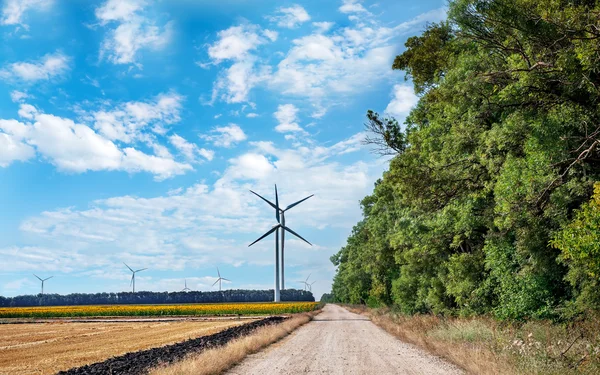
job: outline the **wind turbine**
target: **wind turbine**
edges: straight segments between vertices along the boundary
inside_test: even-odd
[[[187,281],[188,280],[184,279],[185,285],[184,289],[182,289],[182,292],[186,291],[190,291],[192,290],[188,288],[187,285]]]
[[[311,283],[307,284],[310,292],[312,293],[312,285],[318,281],[314,281]]]
[[[217,266],[218,276],[219,276],[218,278],[212,286],[214,286],[218,281],[219,285],[219,291],[221,291],[222,284],[222,280],[228,281],[232,281],[221,277],[220,272]]]
[[[41,293],[43,296],[44,292],[44,282],[53,277],[54,276],[51,276],[45,279],[41,279],[41,278],[34,274],[33,274],[35,277],[41,281]]]
[[[275,209],[275,214],[278,224],[274,226],[262,236],[248,246],[249,247],[258,242],[272,233],[275,232],[275,282],[274,301],[279,303],[280,299],[279,260],[279,233],[281,229],[281,243],[281,268],[282,274],[281,281],[282,289],[284,289],[284,242],[285,230],[312,246],[312,244],[291,229],[285,225],[285,211],[286,211],[297,205],[313,196],[312,195],[294,203],[288,206],[284,209],[280,209],[278,198],[277,187],[275,184],[275,204],[266,199],[250,189],[250,192],[256,195]]]
[[[145,268],[137,270],[134,271],[133,269],[123,262],[124,265],[132,272],[132,276],[130,284],[130,286],[133,286],[133,290],[132,288],[133,293],[135,293],[135,274],[144,270],[147,270],[147,268]]]
[[[310,278],[311,274],[309,274],[307,278],[305,280],[301,281],[298,282],[304,284],[304,290],[306,291],[311,284],[308,283],[308,279]]]

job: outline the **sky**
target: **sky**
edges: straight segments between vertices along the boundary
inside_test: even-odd
[[[361,219],[360,200],[370,193],[390,161],[374,154],[363,144],[365,115],[368,108],[402,120],[418,100],[403,72],[390,69],[395,56],[403,51],[406,38],[421,34],[426,24],[445,19],[445,1],[352,0],[304,1],[238,0],[117,0],[4,0],[0,5],[0,295],[10,296],[39,293],[40,283],[32,274],[54,278],[45,283],[45,293],[117,292],[130,290],[130,274],[123,262],[135,269],[148,267],[136,276],[137,290],[179,291],[187,284],[192,290],[213,291],[218,266],[228,289],[271,289],[274,282],[274,236],[247,247],[276,223],[273,209],[249,192],[249,188],[269,199],[274,199],[274,183],[278,186],[280,202],[284,206],[314,193],[312,198],[286,212],[286,224],[313,244],[308,245],[290,235],[286,236],[285,272],[287,288],[303,288],[299,281],[310,275],[316,299],[330,290],[335,268],[328,259],[343,246],[354,225]]]

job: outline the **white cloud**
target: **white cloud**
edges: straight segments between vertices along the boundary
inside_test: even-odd
[[[359,0],[343,0],[343,5],[339,7],[339,11],[343,13],[368,13],[368,11],[360,4]]]
[[[325,35],[319,30],[312,34],[292,40],[292,46],[284,58],[277,65],[269,79],[264,81],[270,88],[285,95],[308,99],[315,108],[316,117],[322,116],[329,106],[343,103],[344,96],[368,90],[393,73],[390,67],[397,52],[396,44],[390,41],[413,30],[416,26],[429,22],[439,21],[445,17],[445,9],[441,8],[420,15],[408,21],[392,27],[379,26],[375,23],[359,23],[343,28],[336,29],[331,35]],[[347,3],[356,7],[357,3]]]
[[[171,125],[180,121],[180,113],[184,97],[174,92],[160,94],[150,100],[144,101],[133,101],[124,103],[113,108],[95,111],[87,114],[86,118],[93,122],[95,129],[108,139],[129,143],[139,139],[146,128],[150,127],[153,132],[157,134],[165,134],[167,130],[164,125]]]
[[[215,127],[210,133],[212,134],[206,134],[200,135],[201,138],[211,142],[216,146],[221,147],[230,147],[238,143],[247,139],[247,137],[243,130],[236,124],[231,123],[230,125]]]
[[[28,62],[18,62],[7,65],[4,69],[0,70],[0,77],[6,79],[15,79],[30,82],[34,82],[42,80],[47,80],[64,75],[69,69],[69,58],[61,53],[55,53],[46,55],[38,61]]]
[[[279,32],[266,29],[263,32],[264,35],[270,40],[274,42],[275,41],[278,39],[278,33]]]
[[[16,139],[10,135],[4,133],[0,133],[0,167],[5,167],[9,166],[12,162],[17,161],[25,161],[30,159],[34,157],[35,153],[34,149],[30,146]]]
[[[9,25],[15,25],[19,24],[26,26],[23,22],[24,14],[31,10],[44,11],[49,9],[53,2],[53,0],[5,0],[2,12],[2,16],[0,24]]]
[[[250,51],[255,50],[258,46],[267,42],[266,40],[259,35],[260,31],[259,27],[255,25],[242,25],[231,27],[225,30],[217,32],[218,40],[208,47],[208,54],[211,59],[218,63],[224,60],[242,60]]]
[[[172,38],[172,23],[168,22],[163,26],[157,26],[155,21],[142,14],[147,1],[139,0],[109,0],[95,10],[96,16],[102,26],[106,26],[115,23],[117,27],[110,29],[102,44],[100,51],[100,58],[107,56],[108,60],[115,64],[131,64],[136,62],[136,56],[141,49],[159,50],[165,47]]]
[[[287,104],[283,105],[279,105],[278,110],[274,113],[274,117],[278,120],[279,124],[276,126],[275,130],[282,133],[289,132],[304,132],[297,122],[298,118],[297,117],[298,109],[295,105],[291,104]]]
[[[333,22],[313,22],[312,24],[317,30],[317,32],[322,33],[324,33],[328,31],[332,28],[335,23]]]
[[[248,118],[255,118],[260,116],[256,113],[251,113],[253,112],[249,113],[245,116]]]
[[[15,90],[10,93],[11,99],[12,101],[16,103],[21,102],[25,99],[30,98],[30,95],[29,95],[25,92]]]
[[[288,28],[294,28],[301,24],[310,20],[310,16],[303,7],[297,4],[295,4],[289,7],[280,7],[277,11],[277,15],[270,17],[270,20],[277,23],[278,26]]]
[[[225,61],[229,61],[233,63],[221,72],[213,87],[211,105],[218,98],[228,103],[240,103],[248,101],[248,95],[251,89],[269,76],[270,71],[268,67],[256,68],[257,58],[252,53],[261,45],[277,39],[277,33],[269,30],[262,30],[256,25],[245,24],[228,28],[217,33],[218,40],[208,47],[208,55],[214,64],[219,64]]]
[[[399,119],[404,117],[410,112],[411,108],[415,106],[418,102],[418,98],[415,94],[412,87],[413,86],[397,84],[393,86],[392,95],[392,99],[385,109],[385,113],[393,116]]]
[[[196,162],[198,155],[210,161],[214,158],[214,151],[200,148],[195,144],[189,142],[181,136],[175,134],[171,136],[170,135],[169,140],[174,147],[185,156],[188,161],[192,162]]]
[[[85,125],[77,123],[70,119],[40,112],[33,106],[23,103],[19,112],[20,116],[28,120],[32,120],[32,123],[24,123],[14,120],[0,120],[0,141],[4,147],[0,157],[0,166],[8,166],[12,160],[26,160],[34,156],[34,150],[63,172],[82,173],[88,171],[112,170],[126,171],[131,173],[145,171],[154,174],[156,180],[161,180],[181,174],[193,169],[189,164],[178,162],[169,157],[146,154],[131,147],[120,149],[117,144],[97,133],[91,128]]]

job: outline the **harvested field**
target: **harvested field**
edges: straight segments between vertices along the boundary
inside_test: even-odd
[[[135,351],[157,347],[219,332],[230,327],[248,323],[247,320],[184,321],[179,322],[73,323],[4,324],[0,326],[0,375],[53,374],[58,371],[106,360],[108,358]]]
[[[211,335],[188,340],[178,343],[161,347],[129,353],[121,356],[111,358],[105,361],[77,368],[73,368],[67,371],[59,372],[58,375],[101,375],[108,374],[131,375],[138,375],[147,374],[149,370],[157,366],[171,363],[179,361],[192,354],[209,349],[220,347],[247,335],[255,331],[259,328],[278,323],[283,321],[288,318],[282,317],[270,317],[242,325],[229,328]]]

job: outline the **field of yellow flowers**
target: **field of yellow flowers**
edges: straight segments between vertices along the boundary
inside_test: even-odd
[[[219,315],[270,315],[305,312],[315,310],[318,304],[314,302],[284,302],[282,303],[239,303],[205,304],[156,305],[109,305],[75,306],[27,307],[0,308],[0,318],[37,318],[70,317],[115,316],[178,316]]]

